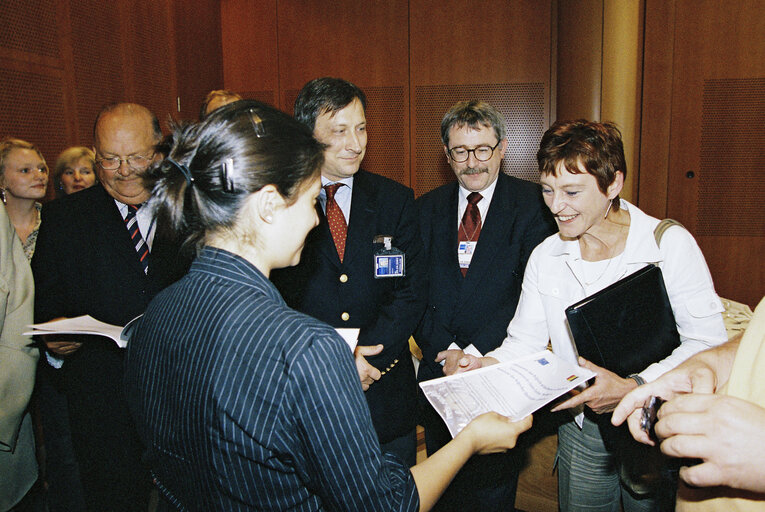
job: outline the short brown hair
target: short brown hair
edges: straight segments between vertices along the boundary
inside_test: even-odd
[[[600,191],[606,195],[609,186],[615,181],[617,171],[621,171],[626,179],[627,171],[621,133],[614,123],[609,122],[603,123],[579,119],[571,121],[557,121],[543,135],[537,155],[539,170],[542,175],[555,175],[557,166],[561,163],[566,170],[573,174],[581,173],[580,164],[587,172],[595,177]],[[618,210],[619,200],[618,194],[612,204],[614,209]]]

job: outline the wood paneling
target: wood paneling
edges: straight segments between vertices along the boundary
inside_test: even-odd
[[[639,159],[640,165],[639,172],[637,204],[647,213],[658,218],[665,218],[667,210],[667,188],[669,164],[670,118],[672,107],[672,77],[674,34],[674,4],[665,0],[646,0],[645,12],[643,62],[643,78]]]
[[[601,72],[603,56],[603,0],[582,0],[574,2],[562,2],[558,3],[557,20],[557,119],[600,119],[601,97]]]
[[[173,21],[175,38],[177,94],[180,99],[180,110],[177,114],[181,119],[192,120],[197,119],[201,103],[209,91],[224,88],[221,34],[220,0],[197,0],[190,2],[183,0],[175,0]]]
[[[225,88],[239,93],[246,98],[256,99],[284,109],[284,105],[278,104],[279,74],[277,15],[277,0],[224,0],[220,3],[221,29],[221,38],[224,58],[223,69]],[[288,40],[292,34],[288,33],[282,36]]]
[[[535,156],[542,133],[550,124],[552,56],[552,2],[485,0],[468,4],[458,1],[417,0],[410,3],[410,71],[412,135],[412,185],[418,195],[453,180],[454,176],[444,157],[440,135],[440,121],[444,113],[457,101],[475,99],[488,101],[504,114],[507,122],[510,148],[503,164],[503,171],[527,179],[537,179]]]
[[[4,106],[0,114],[0,130],[3,136],[11,135],[28,139],[39,145],[49,163],[53,163],[61,150],[70,145],[92,145],[92,125],[97,112],[107,103],[130,101],[147,105],[163,122],[170,115],[177,115],[177,97],[181,96],[181,105],[191,107],[184,114],[187,119],[195,117],[203,91],[222,86],[222,58],[220,42],[219,2],[215,0],[165,0],[157,2],[130,0],[103,2],[92,0],[7,0],[0,11],[0,64],[4,77],[0,90]]]
[[[765,268],[758,259],[765,249],[765,239],[760,220],[765,212],[762,201],[765,196],[765,157],[759,128],[763,117],[762,84],[765,74],[765,1],[726,2],[722,0],[694,1],[677,0],[669,7],[646,9],[646,69],[646,91],[665,92],[672,100],[650,98],[644,93],[644,119],[659,128],[661,134],[669,134],[669,146],[662,144],[661,135],[650,135],[641,151],[641,202],[646,201],[656,209],[652,213],[660,217],[661,198],[646,198],[647,188],[661,195],[661,172],[657,170],[659,185],[643,183],[651,174],[645,163],[651,161],[652,141],[658,142],[658,156],[653,159],[659,166],[666,157],[666,215],[681,221],[696,237],[705,255],[719,294],[754,306],[765,293]],[[660,73],[668,67],[666,56],[653,67],[649,59],[658,52],[667,52],[667,46],[673,50],[671,62],[671,85],[667,92],[667,78]],[[656,115],[652,120],[646,118],[649,112]]]
[[[279,0],[279,50],[281,97],[284,110],[291,113],[296,94],[308,80],[324,76],[336,76],[350,81],[362,88],[367,96],[368,147],[362,167],[405,184],[410,185],[409,166],[408,26],[407,2],[402,0],[383,2],[360,2],[349,0],[330,2],[307,2],[299,0]]]

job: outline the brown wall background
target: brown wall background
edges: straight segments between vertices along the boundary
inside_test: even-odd
[[[150,107],[162,119],[196,119],[198,107],[206,91],[224,86],[289,111],[297,91],[309,79],[326,75],[346,77],[366,90],[369,96],[370,142],[364,167],[412,186],[418,195],[452,179],[439,143],[438,126],[442,113],[456,100],[474,98],[490,101],[506,116],[511,146],[502,169],[521,178],[536,179],[534,155],[540,135],[556,117],[612,117],[634,104],[634,118],[624,114],[626,143],[634,148],[630,197],[653,216],[678,218],[695,234],[705,253],[719,293],[754,305],[765,292],[763,254],[765,171],[762,131],[765,53],[765,0],[627,0],[615,3],[598,0],[481,0],[468,3],[455,0],[324,1],[312,0],[130,0],[5,0],[0,15],[0,136],[16,135],[38,145],[51,165],[62,148],[75,144],[92,145],[92,119],[104,103],[135,100]],[[619,23],[638,36],[619,40]],[[626,59],[634,70],[626,71],[617,64]],[[628,81],[637,92],[619,90]]]

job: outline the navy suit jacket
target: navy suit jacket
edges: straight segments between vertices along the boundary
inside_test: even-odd
[[[171,242],[161,225],[156,227],[154,242],[150,256],[148,275],[144,274],[134,246],[114,200],[100,184],[90,188],[46,204],[42,211],[42,220],[32,264],[35,280],[35,322],[43,322],[59,316],[72,317],[88,314],[99,320],[116,325],[123,325],[143,312],[151,299],[157,292],[184,274],[191,260],[178,261],[178,244]]]
[[[421,234],[426,253],[425,258],[429,281],[429,293],[426,311],[414,337],[423,354],[418,377],[420,381],[443,376],[442,366],[434,361],[439,351],[446,350],[452,342],[464,348],[472,343],[480,352],[485,353],[497,347],[504,339],[507,327],[514,314],[520,294],[524,270],[532,250],[543,240],[555,231],[554,221],[542,198],[540,187],[533,183],[508,176],[500,172],[489,209],[483,222],[479,240],[466,276],[462,277],[457,256],[458,234],[458,183],[454,182],[435,189],[417,200]]]
[[[416,385],[408,341],[423,313],[425,297],[421,241],[419,237],[413,193],[411,189],[384,177],[360,170],[354,176],[349,222],[344,259],[340,262],[326,219],[320,208],[321,223],[309,234],[298,266],[272,272],[271,278],[290,306],[336,327],[360,327],[359,345],[385,345],[380,355],[367,358],[369,363],[386,373],[365,392],[378,436],[383,443],[405,434],[416,426]],[[374,279],[374,253],[383,246],[372,242],[377,235],[392,235],[392,245],[406,253],[406,277]],[[348,321],[342,319],[343,313],[348,313]]]

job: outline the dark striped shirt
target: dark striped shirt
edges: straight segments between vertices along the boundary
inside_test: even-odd
[[[411,473],[396,457],[381,453],[349,348],[330,326],[288,308],[273,285],[249,262],[224,250],[206,247],[194,262],[188,275],[154,298],[127,349],[126,392],[146,449],[146,456],[162,494],[180,510],[340,510],[359,511],[418,510],[418,496]]]

